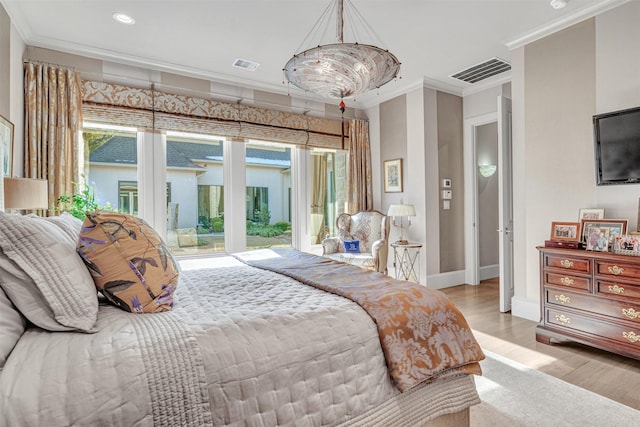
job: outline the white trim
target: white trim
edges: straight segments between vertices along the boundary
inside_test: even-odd
[[[492,265],[480,267],[479,272],[479,278],[481,282],[483,280],[495,278],[500,276],[500,273],[499,264],[496,264]]]
[[[244,196],[246,192],[245,145],[243,143],[226,140],[223,143],[223,160],[224,164],[223,173],[225,217],[225,231],[224,235],[225,251],[228,253],[238,252],[246,250],[246,199]],[[241,194],[244,197],[236,197]]]
[[[524,318],[531,321],[538,322],[541,320],[540,303],[515,296],[511,299],[512,315],[514,316]]]
[[[511,82],[512,78],[512,71],[506,71],[496,76],[483,80],[480,82],[467,87],[462,90],[462,96],[464,97],[485,91],[485,90]]]
[[[447,288],[460,285],[465,284],[465,271],[463,270],[449,272],[436,274],[427,276],[427,287],[431,289],[440,289]]]
[[[553,21],[530,32],[505,43],[505,45],[508,49],[513,50],[526,45],[540,39],[573,25],[590,18],[622,5],[631,0],[604,0],[600,2],[581,10]]]

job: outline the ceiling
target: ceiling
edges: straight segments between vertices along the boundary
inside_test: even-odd
[[[293,54],[312,46],[301,45],[332,0],[173,0],[163,1],[141,0],[0,0],[26,44],[127,64],[300,97],[314,97],[296,88],[283,84],[283,66]],[[356,24],[355,18],[345,15],[345,41],[373,44],[390,50],[401,62],[400,78],[355,100],[346,100],[348,106],[363,108],[424,85],[462,95],[484,85],[508,79],[510,72],[473,85],[455,80],[449,75],[494,57],[510,61],[511,49],[620,4],[625,0],[568,0],[565,8],[557,10],[551,7],[548,0],[352,0],[353,4],[376,33],[377,39],[350,40],[346,28]],[[136,24],[128,27],[112,20],[113,12],[124,12],[135,18]],[[258,62],[260,66],[253,72],[231,66],[237,58]],[[335,43],[333,26],[323,43]]]

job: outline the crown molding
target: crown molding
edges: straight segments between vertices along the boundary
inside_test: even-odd
[[[571,14],[553,21],[526,34],[513,39],[505,43],[506,47],[510,50],[513,50],[543,38],[563,29],[600,14],[619,6],[631,0],[604,0],[600,2]]]
[[[491,77],[473,85],[463,89],[462,94],[463,97],[475,94],[497,86],[512,82],[512,71],[507,71],[495,76]]]

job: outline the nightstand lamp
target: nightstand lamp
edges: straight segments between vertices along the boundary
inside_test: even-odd
[[[47,180],[33,179],[28,178],[4,177],[4,207],[6,211],[15,210],[23,210],[48,209],[48,195]]]
[[[416,216],[416,212],[413,205],[407,205],[400,203],[402,204],[394,204],[390,205],[387,214],[387,216],[394,218],[392,224],[396,227],[400,229],[400,239],[394,243],[398,244],[408,244],[408,240],[404,239],[404,228],[408,228],[411,224],[411,220],[410,217]],[[403,217],[407,217],[407,224],[403,224]],[[399,217],[401,222],[398,224],[395,219]]]

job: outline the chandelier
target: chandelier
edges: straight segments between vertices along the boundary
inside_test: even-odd
[[[395,55],[386,50],[374,45],[344,42],[344,0],[335,0],[324,12],[303,43],[310,39],[312,33],[317,34],[322,25],[322,21],[326,21],[335,9],[337,20],[337,43],[319,45],[296,54],[289,60],[283,69],[286,81],[305,91],[317,94],[326,98],[342,99],[359,95],[382,86],[397,77],[400,67],[400,63]],[[375,34],[349,0],[345,2],[351,7],[369,33]],[[356,26],[350,26],[355,36]]]

